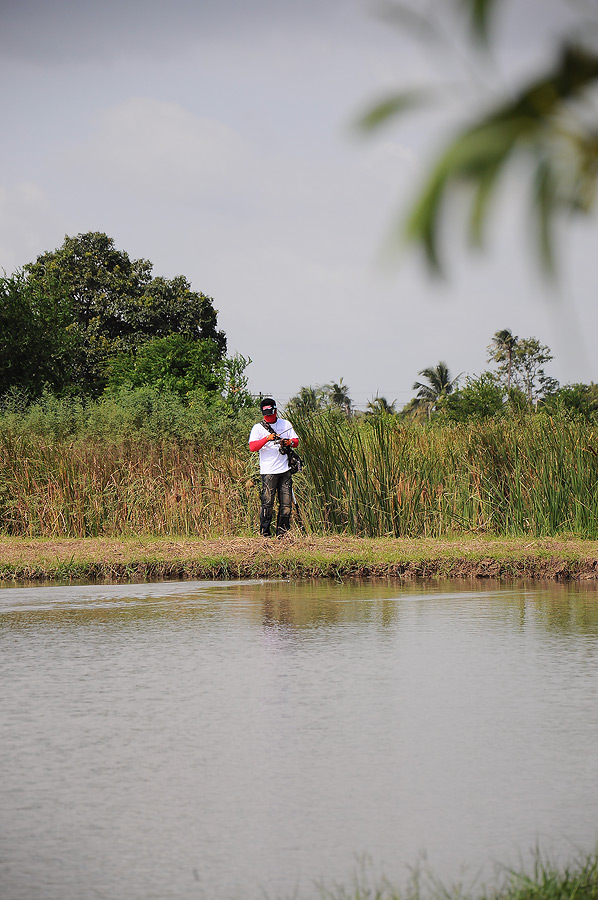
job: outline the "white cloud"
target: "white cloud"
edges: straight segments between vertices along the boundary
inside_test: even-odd
[[[158,228],[176,223],[176,234],[189,227],[204,232],[204,238],[214,244],[214,254],[226,256],[234,244],[241,255],[250,247],[255,259],[261,257],[261,247],[293,250],[305,270],[326,260],[332,268],[344,259],[347,265],[368,265],[373,256],[376,237],[392,207],[400,184],[411,180],[419,164],[411,149],[389,138],[378,144],[351,146],[340,138],[332,146],[333,153],[300,156],[296,151],[274,147],[258,133],[249,137],[218,121],[198,116],[176,104],[144,98],[133,98],[97,114],[95,130],[84,143],[68,150],[63,161],[64,169],[87,193],[109,195],[115,206],[135,207],[140,216],[153,213]]]
[[[257,161],[250,148],[234,130],[220,122],[196,116],[176,104],[148,98],[131,98],[118,105],[101,111],[95,117],[95,130],[86,142],[67,152],[65,162],[68,167],[75,166],[84,178],[101,181],[121,191],[182,204],[192,203],[205,198],[215,199],[225,191],[233,191],[238,195],[243,194],[256,175]]]

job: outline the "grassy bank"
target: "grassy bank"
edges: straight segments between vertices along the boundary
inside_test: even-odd
[[[198,539],[151,536],[122,538],[106,537],[77,539],[3,538],[0,544],[0,577],[4,582],[48,579],[53,580],[118,581],[174,578],[178,579],[295,578],[322,577],[475,578],[582,580],[598,580],[598,542],[575,539],[495,539],[471,538],[466,540],[408,539],[296,536],[291,534],[281,540],[258,538]]]

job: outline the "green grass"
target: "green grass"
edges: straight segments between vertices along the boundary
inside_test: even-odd
[[[360,872],[349,885],[320,886],[313,895],[321,900],[598,900],[598,853],[581,856],[564,866],[554,864],[537,852],[534,861],[529,869],[516,870],[504,868],[499,870],[495,886],[467,890],[461,885],[445,887],[433,877],[417,868],[406,887],[399,889],[383,878],[370,875],[366,867],[362,866]]]

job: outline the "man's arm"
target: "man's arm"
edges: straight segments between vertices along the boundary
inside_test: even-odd
[[[268,434],[263,438],[253,441],[249,441],[249,448],[251,452],[255,452],[260,450],[267,442],[275,439],[277,435],[273,434]]]

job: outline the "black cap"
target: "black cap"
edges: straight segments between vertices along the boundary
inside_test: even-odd
[[[261,410],[264,415],[273,415],[276,411],[276,401],[272,398],[267,397],[262,399],[261,404]]]

